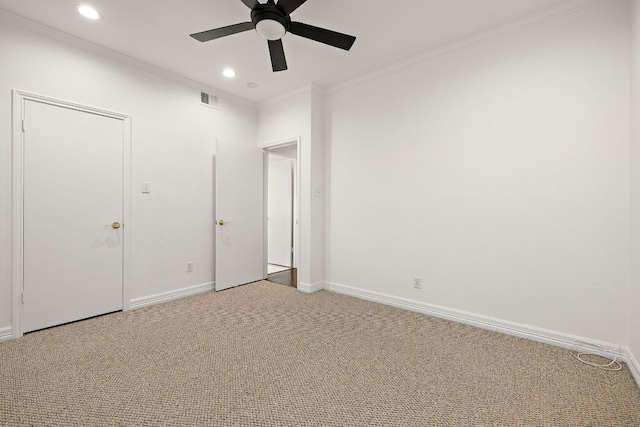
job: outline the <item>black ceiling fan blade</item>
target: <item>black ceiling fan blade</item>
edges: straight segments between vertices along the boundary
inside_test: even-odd
[[[310,39],[345,50],[349,51],[356,39],[356,37],[340,33],[326,29],[298,22],[291,22],[288,31],[296,35]]]
[[[280,40],[268,40],[268,44],[272,63],[272,68],[274,72],[283,71],[287,70],[287,65],[283,45],[281,38]]]
[[[204,42],[230,35],[254,29],[254,26],[252,22],[244,22],[246,23],[241,23],[210,30],[189,35],[199,41]]]
[[[284,12],[288,15],[290,14],[307,1],[308,0],[279,0],[277,4],[278,8]]]
[[[241,0],[244,4],[252,10],[261,4],[257,1],[259,0]]]

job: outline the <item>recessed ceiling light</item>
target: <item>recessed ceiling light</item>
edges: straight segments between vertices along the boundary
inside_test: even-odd
[[[236,76],[236,75],[235,71],[229,68],[228,68],[223,71],[223,75],[228,78],[232,78]]]
[[[87,18],[92,20],[96,20],[100,19],[100,15],[98,11],[92,7],[91,6],[83,5],[79,5],[77,8],[79,13]]]

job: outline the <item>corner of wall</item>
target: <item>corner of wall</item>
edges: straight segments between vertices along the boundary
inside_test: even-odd
[[[0,342],[6,341],[12,339],[13,337],[13,332],[12,327],[3,327],[5,328],[0,328]]]
[[[640,386],[640,366],[633,354],[640,355],[640,312],[639,308],[640,294],[640,0],[632,0],[630,4],[631,34],[632,41],[631,48],[631,129],[630,152],[631,225],[630,276],[628,305],[629,355],[630,363],[635,369],[635,378]]]
[[[325,155],[324,124],[323,115],[324,93],[319,87],[312,85],[310,90],[311,100],[311,127],[312,149],[312,172],[311,176],[312,188],[312,244],[311,261],[312,265],[311,276],[312,283],[319,283],[325,281],[325,203],[327,203],[328,198],[325,185]]]
[[[633,354],[629,348],[625,348],[625,357],[627,366],[637,385],[640,387],[640,364]]]
[[[311,284],[300,282],[298,285],[297,289],[302,292],[308,294],[309,294],[317,292],[326,288],[327,284],[323,282],[319,282],[317,283]]]

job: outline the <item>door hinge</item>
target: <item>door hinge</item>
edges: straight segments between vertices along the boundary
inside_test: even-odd
[[[25,120],[23,119],[21,124],[22,126],[22,132],[25,132],[26,129],[25,124]]]
[[[24,289],[21,293],[21,301],[24,305],[25,299]]]

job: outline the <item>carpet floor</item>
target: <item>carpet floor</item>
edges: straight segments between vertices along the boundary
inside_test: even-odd
[[[605,372],[579,363],[565,350],[325,291],[307,295],[289,287],[263,281],[217,293],[208,293],[124,313],[118,313],[29,334],[18,340],[0,343],[0,426],[371,426],[547,426],[640,427],[640,391],[625,365],[620,372]]]

